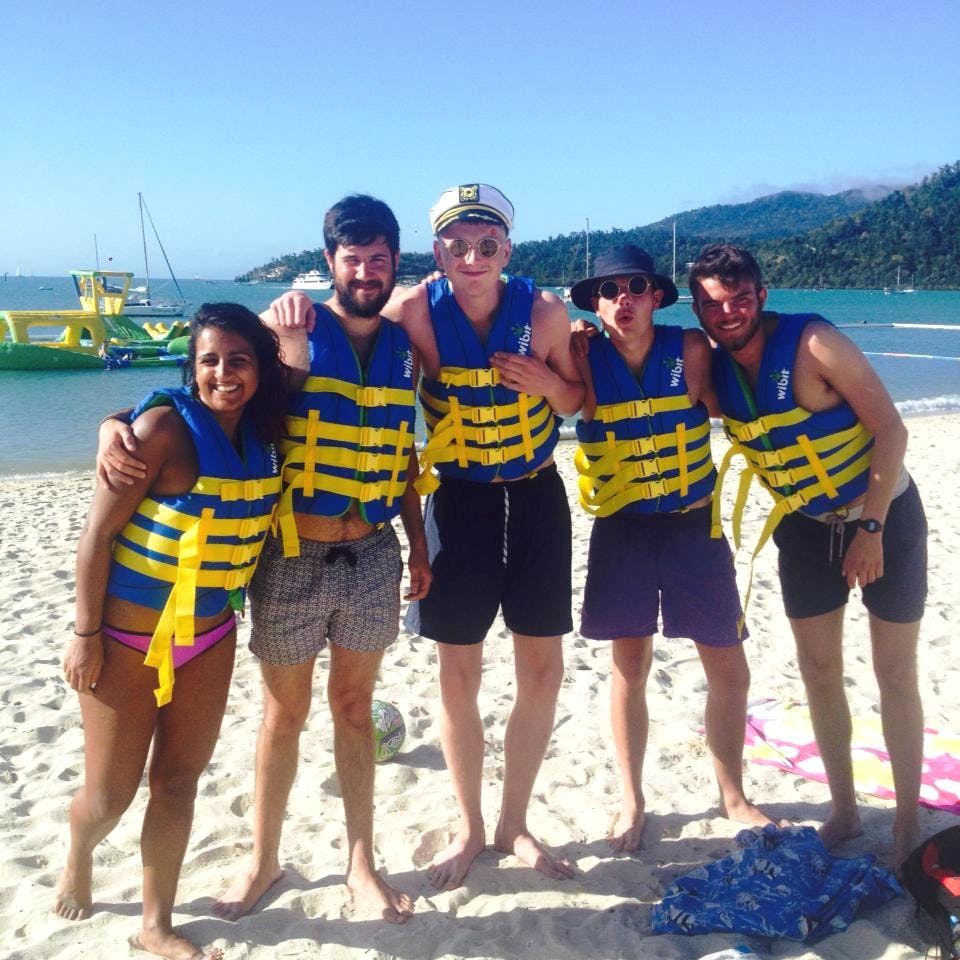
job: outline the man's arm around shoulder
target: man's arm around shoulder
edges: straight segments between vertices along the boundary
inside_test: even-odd
[[[427,283],[423,282],[411,288],[395,288],[391,298],[383,310],[383,316],[403,327],[420,358],[421,366],[425,376],[435,378],[439,370],[439,355],[430,319],[427,288]]]
[[[542,393],[556,413],[569,416],[580,410],[584,399],[584,384],[577,369],[570,347],[571,327],[569,315],[563,302],[554,294],[537,289],[535,295],[531,319],[532,325],[532,347],[555,375],[555,381],[550,390]]]
[[[689,329],[684,332],[683,346],[684,376],[687,384],[689,401],[694,405],[703,404],[711,417],[720,417],[719,406],[713,386],[711,366],[712,362],[712,350],[705,334],[701,330]]]

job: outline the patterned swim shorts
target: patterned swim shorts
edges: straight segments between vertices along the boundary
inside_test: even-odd
[[[250,650],[263,661],[279,665],[300,664],[313,658],[329,643],[358,652],[383,650],[395,640],[399,631],[400,583],[403,569],[399,541],[390,524],[357,540],[335,543],[326,543],[300,538],[301,556],[284,558],[280,541],[269,535],[249,589],[252,623]]]

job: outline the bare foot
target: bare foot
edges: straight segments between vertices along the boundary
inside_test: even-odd
[[[177,935],[170,929],[165,930],[157,929],[143,930],[137,935],[130,937],[128,942],[134,949],[150,953],[168,960],[222,960],[223,952],[218,948],[205,952],[184,938]]]
[[[524,864],[553,879],[569,879],[575,877],[575,871],[569,861],[555,856],[528,832],[521,832],[510,842],[496,838],[494,848],[501,852],[512,853]]]
[[[414,915],[414,901],[406,894],[392,888],[377,872],[367,873],[356,870],[346,879],[346,884],[355,900],[376,911],[383,920],[395,924],[404,924]]]
[[[902,878],[902,871],[903,863],[918,844],[919,829],[916,816],[911,816],[906,818],[905,822],[900,822],[900,818],[895,818],[893,829],[893,847],[891,856],[892,868],[898,878]]]
[[[834,812],[819,829],[818,833],[825,847],[830,849],[842,841],[860,836],[863,832],[858,812],[854,810],[847,813],[840,813]]]
[[[725,817],[735,822],[744,824],[749,827],[762,827],[775,822],[760,809],[741,795],[739,799],[728,803],[721,799],[720,808]],[[779,821],[776,826],[790,826],[788,821]]]
[[[88,918],[92,911],[92,857],[84,866],[72,870],[68,865],[64,867],[56,887],[54,911],[60,917],[70,920],[80,920]]]
[[[447,847],[436,854],[427,870],[428,878],[433,886],[439,890],[451,890],[460,886],[474,860],[485,848],[485,838],[482,833],[478,835],[460,832]]]
[[[235,921],[252,911],[257,903],[274,884],[282,878],[283,874],[282,868],[273,870],[251,871],[235,882],[213,905],[212,912],[220,918],[231,921]]]
[[[646,816],[644,810],[628,811],[620,809],[614,816],[607,838],[610,847],[617,853],[631,853],[639,851],[643,845],[643,833],[646,823]]]

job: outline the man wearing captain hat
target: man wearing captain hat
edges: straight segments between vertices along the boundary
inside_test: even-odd
[[[716,475],[711,456],[708,405],[712,398],[709,345],[701,331],[653,323],[653,312],[676,303],[678,290],[669,278],[656,272],[651,255],[629,244],[597,255],[594,275],[573,285],[570,298],[579,309],[596,312],[604,331],[590,340],[588,349],[578,337],[577,366],[586,384],[586,397],[577,430],[579,446],[575,456],[582,507],[595,518],[591,532],[581,629],[584,637],[612,642],[611,721],[623,792],[609,840],[616,852],[636,851],[641,845],[646,814],[641,779],[648,727],[645,687],[652,660],[652,637],[662,613],[664,636],[694,639],[709,684],[704,720],[725,816],[754,826],[772,822],[743,795],[742,758],[749,674],[738,627],[742,615],[730,550],[725,538],[711,539],[711,498]]]
[[[430,211],[436,263],[445,276],[402,293],[385,312],[402,322],[421,357],[421,397],[428,433],[417,488],[428,495],[425,520],[434,582],[428,595],[409,609],[407,628],[438,642],[441,697],[441,741],[458,805],[459,829],[451,844],[436,854],[428,873],[437,888],[456,888],[487,841],[480,807],[485,738],[477,701],[482,675],[482,645],[499,609],[513,637],[518,691],[506,730],[503,801],[493,844],[550,877],[572,877],[571,866],[548,851],[528,830],[525,816],[536,776],[550,737],[563,668],[561,637],[571,629],[571,529],[566,493],[553,461],[560,417],[579,410],[583,388],[569,349],[570,325],[565,307],[555,295],[538,290],[530,279],[505,274],[510,258],[514,208],[501,191],[487,184],[471,183],[445,189]]]

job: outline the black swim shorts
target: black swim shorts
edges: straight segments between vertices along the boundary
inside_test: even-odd
[[[439,489],[427,498],[424,520],[433,579],[428,597],[410,605],[405,625],[409,630],[444,644],[475,644],[484,640],[500,608],[508,629],[517,634],[541,637],[558,636],[571,631],[571,520],[565,489],[554,464],[529,478],[503,483],[481,483],[444,478]]]
[[[792,619],[803,619],[827,613],[846,605],[850,589],[841,571],[843,558],[857,531],[855,520],[844,524],[841,547],[831,525],[794,512],[783,519],[774,532],[773,538],[779,549],[779,573],[786,615]],[[908,488],[892,501],[882,532],[884,573],[881,578],[862,589],[863,604],[876,617],[891,623],[912,623],[922,618],[927,591],[927,524],[919,493],[911,478]]]

